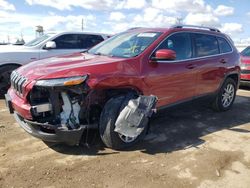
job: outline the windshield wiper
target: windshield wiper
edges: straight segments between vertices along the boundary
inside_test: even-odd
[[[97,53],[94,53],[94,55],[98,55],[98,56],[102,55],[106,55],[99,52],[95,52]]]
[[[79,53],[89,53],[88,50],[84,50]]]

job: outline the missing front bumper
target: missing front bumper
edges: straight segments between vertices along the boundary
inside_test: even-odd
[[[26,120],[19,115],[15,112],[14,111],[14,116],[16,120],[23,129],[31,135],[44,141],[51,142],[64,143],[70,145],[79,145],[84,131],[84,130],[88,127],[83,125],[81,126],[77,129],[72,130],[68,130],[62,129],[62,128],[55,125],[44,124],[27,120]],[[52,130],[53,133],[51,133],[43,131],[42,127],[47,127],[47,128]]]

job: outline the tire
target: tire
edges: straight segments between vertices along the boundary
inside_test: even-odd
[[[8,92],[7,91],[10,86],[10,76],[11,72],[19,67],[20,66],[14,65],[6,65],[1,67],[0,68],[0,95],[3,95]]]
[[[127,142],[125,140],[125,135],[124,137],[118,133],[114,131],[115,127],[115,123],[118,116],[122,108],[121,107],[125,101],[126,100],[125,96],[120,96],[112,98],[105,104],[105,105],[102,111],[100,119],[99,130],[100,136],[103,142],[107,147],[118,150],[133,146],[135,144],[141,139],[145,136],[147,129],[147,125],[144,129],[140,135]]]
[[[232,106],[235,99],[237,89],[235,80],[234,80],[231,78],[227,78],[221,87],[214,101],[213,102],[213,109],[216,111],[225,111],[229,110]]]

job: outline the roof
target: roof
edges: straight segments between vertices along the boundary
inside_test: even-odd
[[[205,33],[219,34],[220,35],[224,33],[221,33],[219,29],[212,27],[199,26],[187,25],[175,25],[173,26],[172,26],[164,28],[149,28],[139,27],[131,28],[127,31],[133,31],[150,32],[161,32],[163,33],[168,32],[172,30],[177,31],[193,31],[193,32],[197,31],[201,31]]]
[[[87,32],[83,31],[48,31],[50,32],[46,32],[46,34],[54,35],[65,34],[84,34],[99,35],[109,36],[112,34],[108,34],[93,32],[89,32],[85,31]]]

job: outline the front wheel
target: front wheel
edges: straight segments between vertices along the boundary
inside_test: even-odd
[[[220,89],[213,103],[213,108],[217,111],[226,111],[230,109],[233,104],[234,100],[235,100],[236,92],[236,84],[235,80],[231,79],[232,78],[227,78]]]
[[[114,131],[115,129],[115,124],[118,116],[119,116],[121,109],[122,104],[124,103],[125,98],[124,96],[120,96],[118,97],[114,97],[109,100],[105,105],[103,110],[101,114],[99,128],[100,136],[104,144],[108,147],[115,149],[121,149],[132,146],[133,145],[139,141],[146,133],[147,125],[144,129],[139,135],[135,137],[131,137],[123,135]]]

